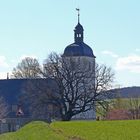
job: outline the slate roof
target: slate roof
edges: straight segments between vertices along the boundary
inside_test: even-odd
[[[96,58],[95,57],[93,53],[93,50],[86,44],[85,44],[83,40],[84,36],[83,30],[84,31],[83,27],[78,21],[78,23],[75,28],[74,30],[74,34],[75,42],[67,46],[64,51],[63,55],[64,57],[67,56],[65,57],[69,56],[67,57],[72,56],[85,56],[92,57]]]
[[[79,23],[78,23],[75,28],[75,32],[77,29],[79,32],[84,31],[83,26]]]
[[[94,57],[95,59],[95,57],[92,50],[88,45],[83,42],[78,42],[80,43],[75,42],[75,43],[69,45],[65,48],[63,56],[83,56]]]
[[[47,78],[49,79],[8,79],[0,80],[0,96],[2,96],[3,97],[10,108],[11,111],[12,109],[11,110],[12,106],[13,105],[17,105],[21,104],[19,103],[19,99],[18,99],[21,95],[23,93],[23,89],[26,83],[27,84],[29,82],[44,81],[44,80],[49,84],[51,85],[53,81],[54,80]],[[24,107],[25,114],[24,117],[29,117],[28,107]],[[16,113],[14,112],[9,112],[8,117],[16,117]]]

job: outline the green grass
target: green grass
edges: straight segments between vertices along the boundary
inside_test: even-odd
[[[55,122],[50,125],[46,123],[42,122],[33,122],[25,126],[18,131],[17,132],[4,134],[0,136],[0,140],[140,140],[140,120],[135,120],[133,121],[98,121],[100,122],[94,121],[81,121],[61,122]]]
[[[33,122],[28,124],[16,132],[2,134],[0,137],[0,140],[64,140],[66,139],[62,136],[64,135],[57,134],[48,124],[44,122],[39,122],[39,121],[37,122]]]

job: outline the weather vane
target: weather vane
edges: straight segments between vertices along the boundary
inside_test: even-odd
[[[78,13],[78,24],[80,20],[80,9],[78,8],[76,8],[76,10]]]

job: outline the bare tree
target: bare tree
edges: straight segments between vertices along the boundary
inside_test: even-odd
[[[47,85],[41,84],[36,85],[38,84],[37,80],[35,84],[32,83],[32,86],[28,84],[28,88],[25,93],[28,93],[28,98],[30,101],[30,106],[32,109],[32,113],[35,113],[35,117],[42,112],[48,112],[48,105],[51,104],[57,106],[62,120],[66,121],[72,119],[72,117],[78,114],[83,113],[96,108],[96,104],[100,105],[104,107],[105,107],[104,103],[106,103],[106,97],[107,99],[110,95],[110,91],[109,90],[111,87],[112,82],[114,78],[114,74],[111,69],[104,65],[100,65],[96,64],[95,66],[90,64],[91,63],[86,64],[86,68],[84,65],[81,69],[81,59],[77,57],[77,61],[76,61],[72,58],[63,58],[62,56],[55,54],[57,53],[53,53],[45,60],[44,65],[44,70],[41,72],[42,76],[41,76],[44,80],[49,78],[55,82],[51,84],[53,85],[50,89]],[[32,69],[31,65],[27,63],[27,64],[22,61],[15,71],[15,77],[25,78],[32,78],[36,77],[36,75],[40,74],[40,71],[38,71],[38,66],[40,65],[37,65],[37,71],[36,69]],[[32,70],[34,71],[35,70],[35,74],[33,74]],[[44,116],[48,113],[44,113],[43,116]],[[28,62],[28,58],[27,60],[24,62]],[[30,72],[31,69],[31,74]]]
[[[24,58],[19,64],[18,62],[18,65],[13,69],[12,73],[12,77],[15,78],[22,78],[20,79],[27,78],[39,78],[40,76],[40,66],[38,61],[37,60],[37,59],[29,57]]]
[[[128,103],[129,109],[131,116],[132,119],[140,119],[140,97],[135,97],[137,98],[132,98],[128,99]]]
[[[0,100],[0,119],[2,119],[7,116],[8,112],[8,107],[5,101],[4,100],[4,99],[1,95]]]
[[[93,109],[97,103],[103,106],[104,102],[105,99],[110,95],[110,91],[107,90],[111,88],[111,86],[114,77],[114,73],[112,72],[111,68],[108,68],[104,65],[99,66],[97,64],[95,68],[90,66],[90,70],[85,68],[86,69],[81,69],[80,58],[77,64],[73,59],[68,59],[70,60],[66,61],[60,56],[54,53],[50,55],[48,59],[46,61],[44,66],[45,72],[44,76],[53,78],[56,82],[58,87],[58,91],[59,99],[53,96],[52,99],[56,102],[60,109],[60,112],[62,120],[69,120],[74,116],[80,113]]]

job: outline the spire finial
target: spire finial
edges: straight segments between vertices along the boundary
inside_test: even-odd
[[[80,21],[80,9],[78,8],[76,8],[76,10],[78,13],[78,24]]]

